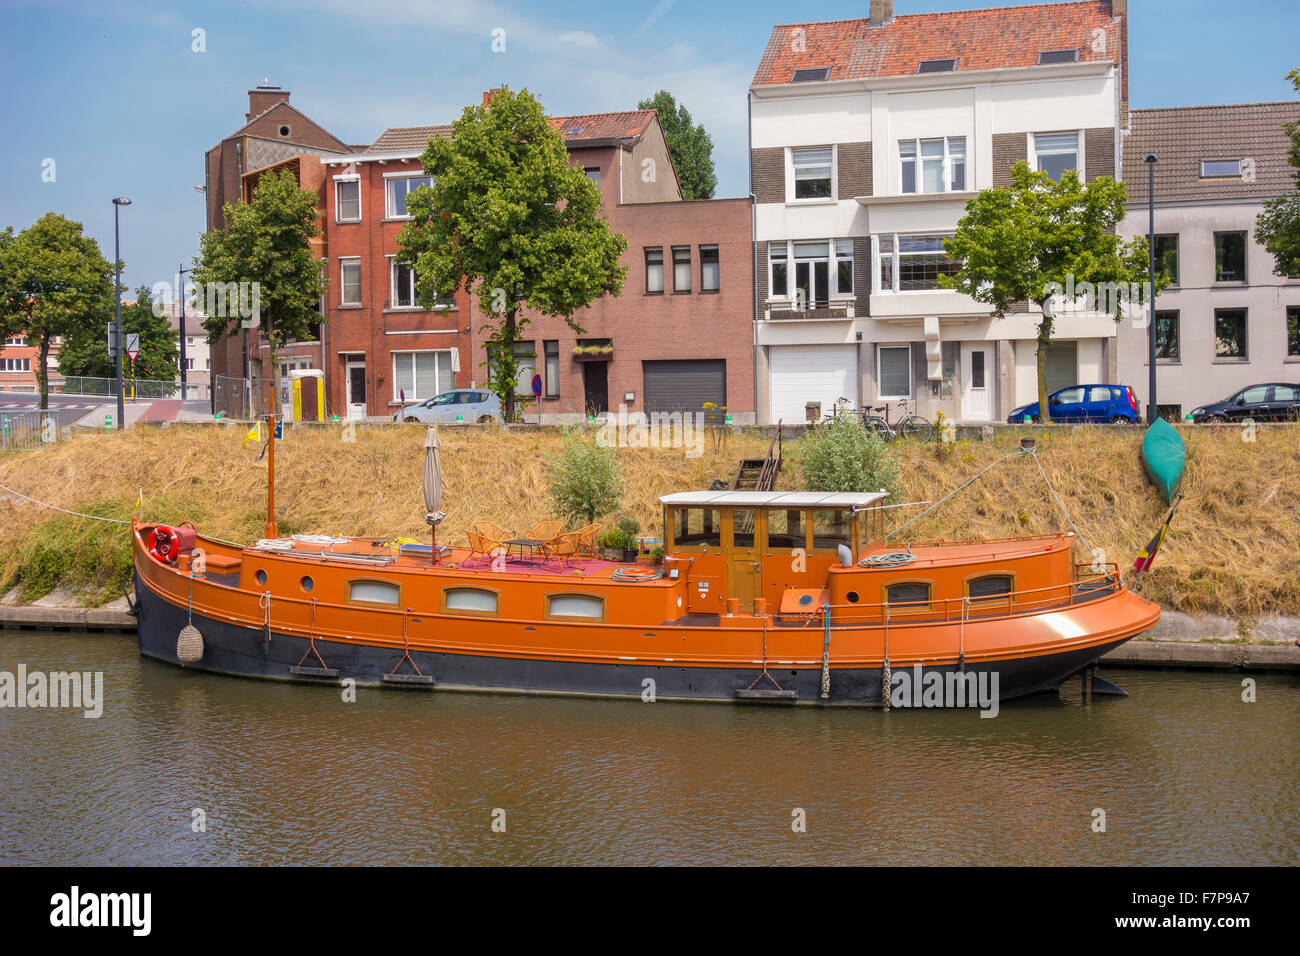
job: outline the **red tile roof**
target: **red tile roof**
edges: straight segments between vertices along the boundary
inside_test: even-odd
[[[657,113],[651,109],[621,112],[589,114],[548,118],[548,124],[563,135],[567,146],[578,146],[584,142],[611,139],[633,139],[643,134]],[[453,128],[449,125],[387,129],[367,148],[366,152],[375,152],[423,149],[431,136],[450,136]]]
[[[774,28],[752,84],[758,86],[790,83],[795,69],[830,67],[829,80],[915,75],[922,60],[957,58],[956,71],[1037,66],[1039,52],[1078,48],[1080,61],[1122,61],[1122,17],[1112,14],[1112,0],[1084,0],[1073,2],[896,16],[878,27],[863,19],[818,23],[778,25]],[[1097,29],[1104,31],[1106,42],[1101,52],[1094,50]]]

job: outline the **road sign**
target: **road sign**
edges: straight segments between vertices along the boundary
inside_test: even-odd
[[[138,333],[128,333],[126,336],[126,350],[127,354],[134,363],[140,351],[139,339],[140,337]]]
[[[534,374],[531,383],[531,389],[534,395],[535,396],[540,397],[542,393],[542,380],[540,374]]]

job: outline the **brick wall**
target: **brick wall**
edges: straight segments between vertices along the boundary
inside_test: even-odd
[[[754,149],[752,153],[753,178],[752,191],[759,203],[784,203],[786,199],[785,174],[785,150],[779,146],[774,148]]]
[[[1091,182],[1101,176],[1116,177],[1115,160],[1115,131],[1109,127],[1084,130],[1084,162],[1086,174],[1086,181]]]
[[[1008,187],[1011,183],[1010,170],[1016,161],[1028,161],[1028,138],[1026,133],[1008,133],[1006,134],[994,134],[993,139],[992,181],[995,188]]]
[[[838,185],[837,196],[841,199],[872,195],[872,143],[839,143],[836,151],[837,159]]]

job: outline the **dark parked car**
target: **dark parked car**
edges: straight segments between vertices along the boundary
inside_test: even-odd
[[[1300,417],[1300,385],[1287,383],[1267,383],[1246,387],[1223,401],[1195,408],[1191,413],[1193,423],[1239,421],[1249,418],[1257,420],[1295,420]]]
[[[1129,386],[1093,384],[1072,386],[1058,391],[1047,397],[1052,421],[1057,422],[1135,423],[1139,421],[1139,406],[1133,390]],[[1026,416],[1035,422],[1040,421],[1039,404],[1035,402],[1012,410],[1007,420],[1009,424],[1023,423]]]

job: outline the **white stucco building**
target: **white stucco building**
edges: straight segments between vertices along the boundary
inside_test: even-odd
[[[756,200],[757,279],[756,362],[759,420],[803,421],[807,402],[820,402],[824,412],[841,396],[855,404],[886,405],[895,417],[904,398],[921,414],[971,422],[1003,420],[1015,405],[1037,399],[1035,334],[1039,316],[1033,305],[997,320],[986,305],[937,286],[937,275],[953,268],[941,247],[977,190],[1009,183],[1009,170],[1017,159],[1055,175],[1074,167],[1086,181],[1120,175],[1127,113],[1126,0],[1099,0],[997,9],[895,16],[893,0],[873,0],[868,19],[776,26],[750,90],[751,181]],[[1115,380],[1116,324],[1104,315],[1060,316],[1049,358],[1049,387]]]

